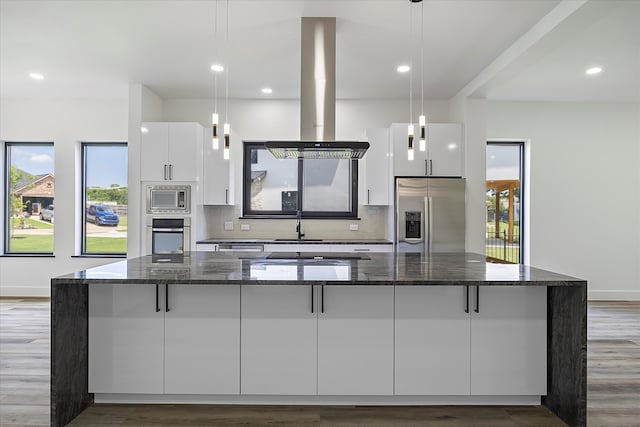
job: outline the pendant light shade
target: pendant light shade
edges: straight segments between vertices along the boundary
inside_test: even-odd
[[[420,115],[419,118],[420,137],[419,142],[419,151],[426,151],[426,118],[424,115]]]
[[[214,150],[218,150],[219,148],[218,130],[219,120],[219,116],[217,113],[213,113],[212,116],[212,147]]]
[[[413,159],[414,161],[414,148],[413,144],[414,138],[414,125],[409,123],[408,128],[408,160],[412,161]]]
[[[229,149],[230,151],[230,127],[229,123],[224,123],[223,127],[224,139],[224,145],[223,156],[225,160],[229,160],[230,156]]]

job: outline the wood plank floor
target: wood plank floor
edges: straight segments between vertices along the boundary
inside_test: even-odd
[[[322,426],[372,426],[495,427],[550,427],[565,425],[543,407],[458,407],[436,406],[431,407],[255,406],[167,405],[94,405],[69,425],[76,426]],[[589,304],[588,346],[588,427],[640,427],[640,302],[593,302]],[[48,300],[26,299],[0,299],[0,426],[49,426],[49,333],[50,305]]]

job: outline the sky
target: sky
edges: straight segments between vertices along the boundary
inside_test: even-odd
[[[113,183],[122,186],[127,186],[127,145],[113,146],[100,146],[92,145],[87,147],[87,186],[110,187]],[[9,155],[11,164],[33,175],[52,173],[55,177],[54,162],[54,151],[52,145],[44,145],[31,144],[18,146],[9,145]]]

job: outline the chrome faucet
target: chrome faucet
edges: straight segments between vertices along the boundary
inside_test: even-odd
[[[302,233],[301,224],[301,211],[299,210],[298,209],[296,217],[297,219],[296,231],[298,236],[298,240],[301,240],[305,235],[306,234]]]

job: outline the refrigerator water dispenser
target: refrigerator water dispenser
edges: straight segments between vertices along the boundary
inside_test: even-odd
[[[421,233],[421,212],[417,211],[407,211],[405,214],[405,238],[414,238],[418,239],[422,238]]]

